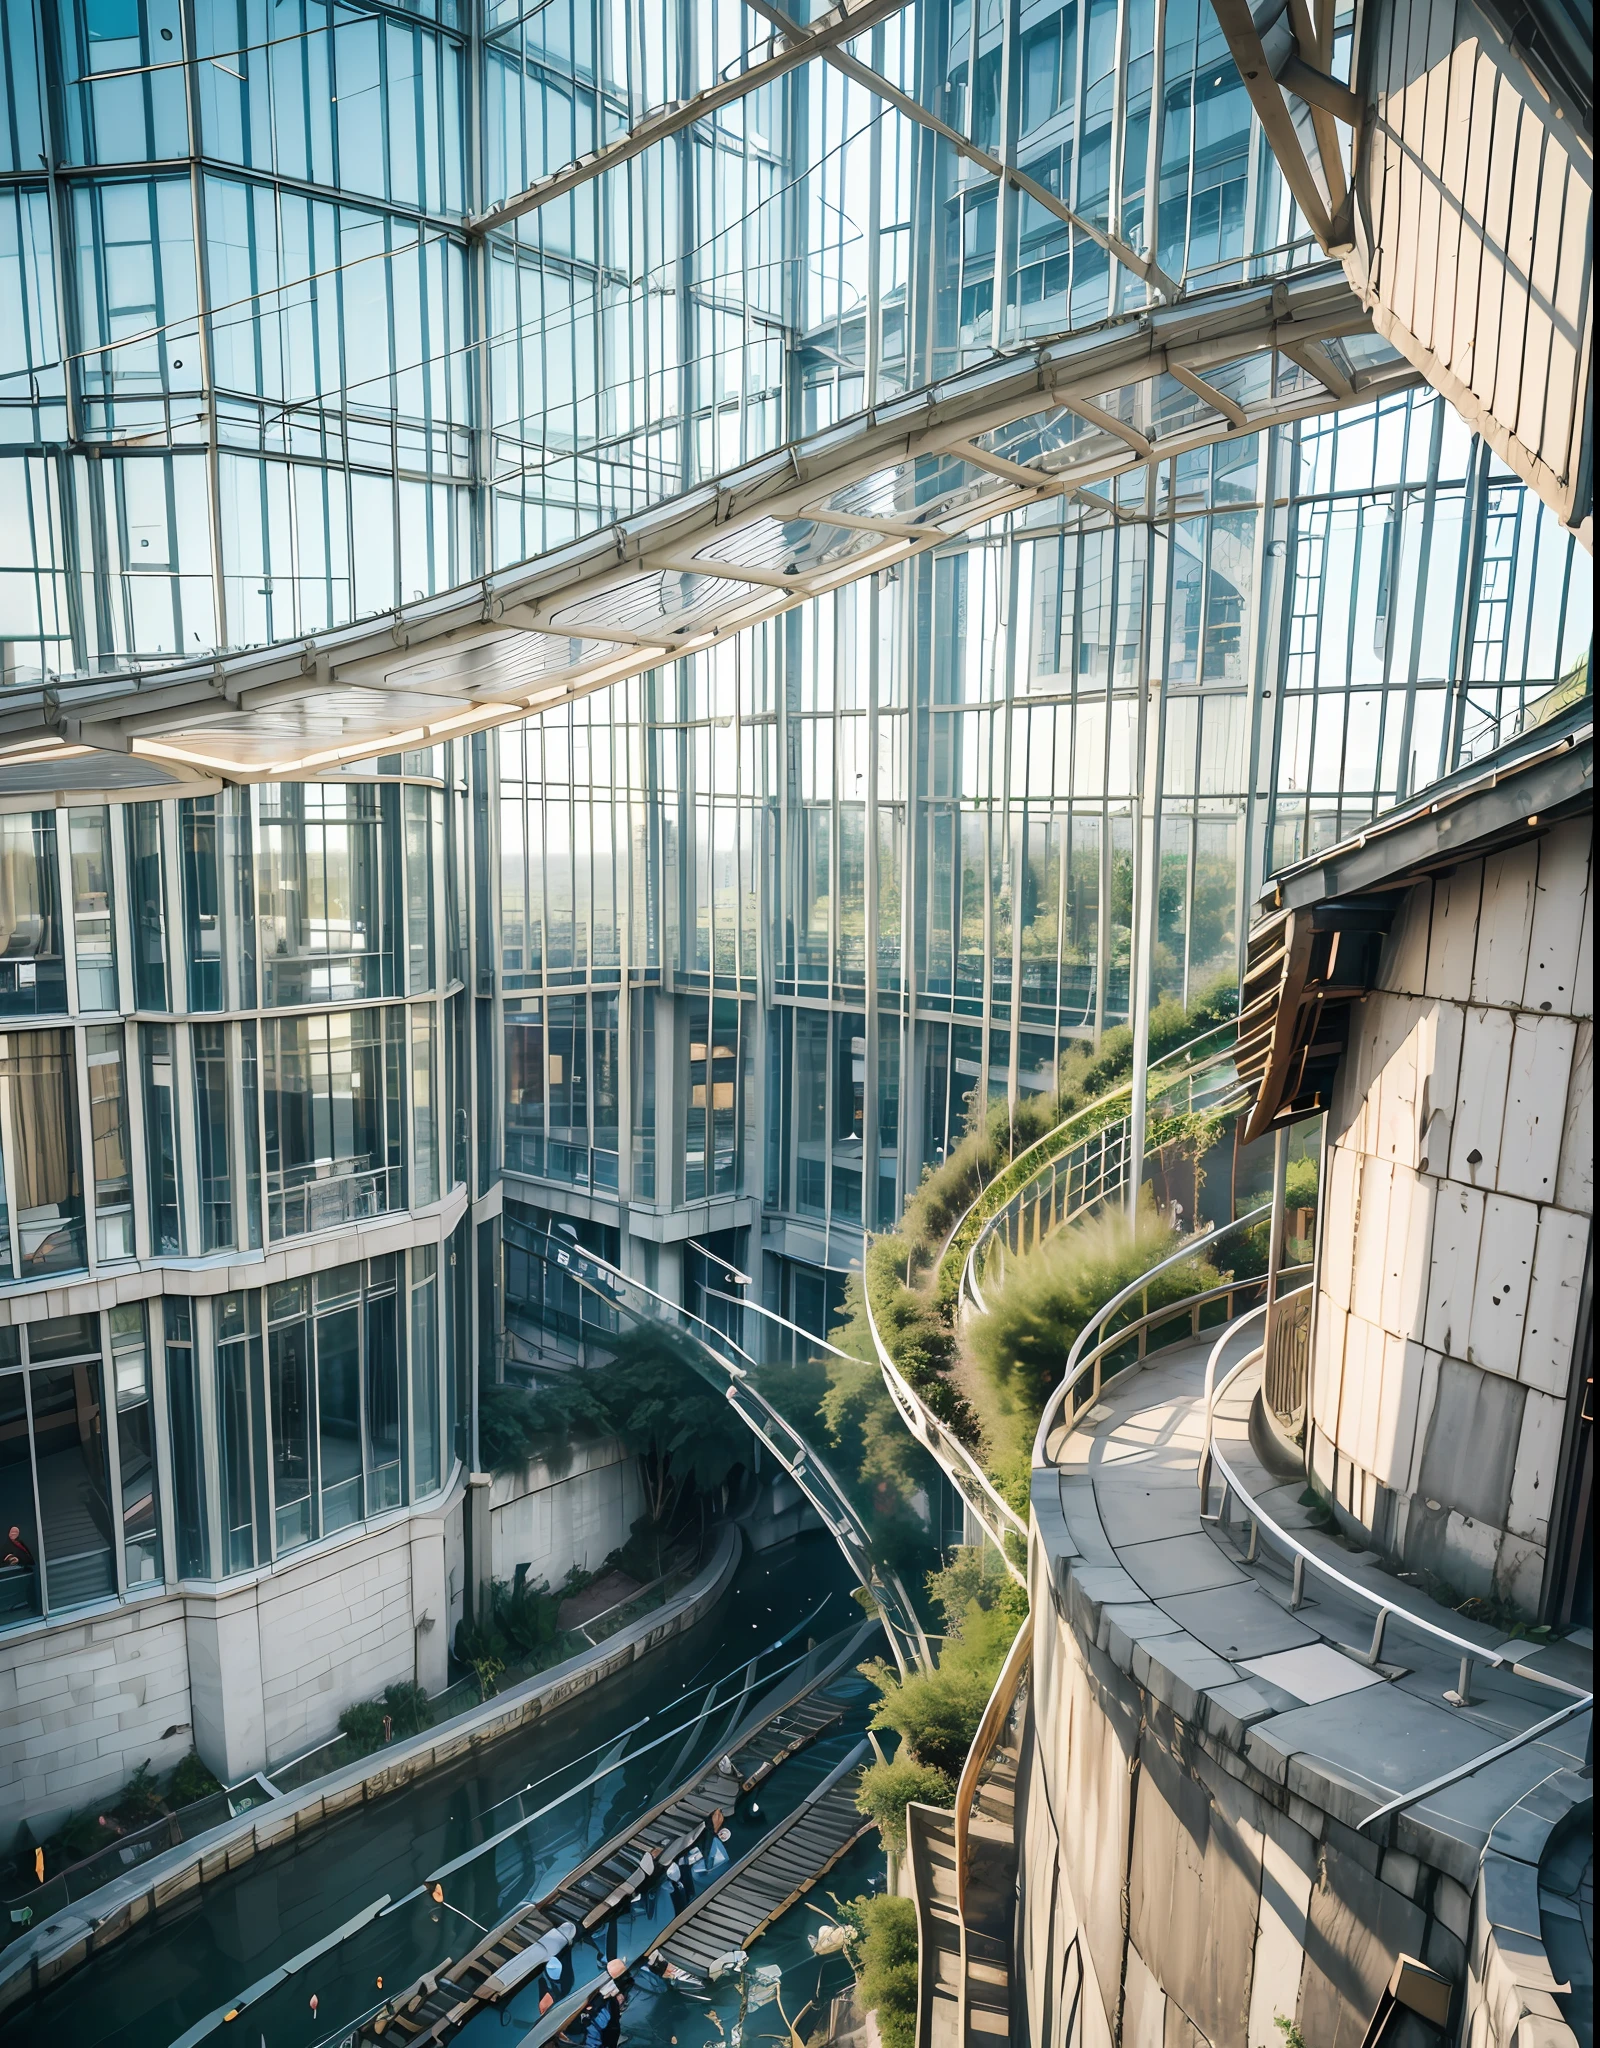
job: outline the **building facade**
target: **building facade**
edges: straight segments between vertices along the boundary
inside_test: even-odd
[[[564,1219],[651,1287],[700,1308],[741,1275],[771,1308],[821,1329],[863,1244],[959,1137],[968,1102],[1050,1089],[1063,1050],[1236,971],[1257,886],[1493,742],[1587,655],[1588,563],[1560,521],[1430,392],[1358,389],[1393,353],[1358,326],[1307,365],[1270,350],[1239,365],[1230,407],[1287,394],[1305,416],[1141,462],[1099,487],[1041,500],[555,711],[275,777],[289,714],[228,667],[243,650],[305,646],[356,619],[391,619],[398,646],[416,609],[926,385],[1153,304],[1152,272],[1220,304],[1319,261],[1209,8],[939,4],[880,10],[846,50],[786,67],[753,9],[543,6],[213,6],[157,0],[4,0],[0,278],[17,316],[0,347],[0,656],[8,701],[44,704],[63,746],[0,735],[0,1437],[9,1561],[0,1567],[0,1823],[42,1824],[193,1745],[229,1779],[310,1746],[391,1678],[441,1684],[450,1632],[489,1566],[487,1518],[470,1513],[475,1388],[529,1361],[504,1328],[497,1222],[502,1203]],[[163,670],[200,661],[257,754],[224,774],[95,724],[95,689],[133,689],[158,735]],[[690,109],[647,149],[605,157],[642,118]]]

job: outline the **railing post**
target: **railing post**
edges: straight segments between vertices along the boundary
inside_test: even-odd
[[[1305,1558],[1297,1553],[1294,1563],[1292,1596],[1290,1605],[1292,1611],[1298,1611],[1303,1603],[1304,1594]]]
[[[1381,1656],[1387,1620],[1391,1610],[1385,1606],[1380,1608],[1376,1617],[1370,1647],[1365,1660],[1369,1666],[1376,1667]]]
[[[1264,1373],[1270,1373],[1274,1352],[1278,1318],[1277,1300],[1286,1214],[1286,1184],[1289,1136],[1288,1126],[1282,1126],[1275,1132],[1271,1214],[1269,1224],[1267,1287],[1267,1302],[1263,1340]]]

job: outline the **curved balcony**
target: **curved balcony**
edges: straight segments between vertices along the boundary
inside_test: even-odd
[[[507,1217],[504,1226],[505,1246],[545,1266],[551,1291],[568,1292],[586,1337],[601,1342],[631,1325],[669,1330],[684,1342],[685,1357],[702,1378],[725,1396],[735,1413],[799,1488],[839,1547],[881,1617],[901,1673],[934,1661],[911,1597],[895,1572],[875,1560],[867,1527],[839,1479],[808,1442],[755,1385],[751,1375],[767,1361],[756,1358],[729,1334],[672,1302],[566,1238],[536,1231]],[[834,1348],[806,1339],[822,1351]]]

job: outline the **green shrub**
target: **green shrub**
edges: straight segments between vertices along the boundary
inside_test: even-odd
[[[357,1703],[340,1713],[338,1727],[357,1754],[367,1754],[394,1740],[419,1733],[433,1724],[432,1707],[424,1690],[412,1682],[397,1682],[390,1685],[379,1700]]]
[[[955,1547],[945,1567],[927,1574],[927,1593],[943,1617],[946,1636],[954,1641],[966,1636],[968,1612],[975,1607],[985,1613],[998,1608],[1009,1623],[1010,1634],[1025,1620],[1029,1605],[1025,1590],[1015,1582],[990,1543]]]
[[[1123,1211],[1104,1211],[1045,1240],[1039,1247],[1011,1265],[988,1314],[975,1325],[971,1341],[980,1363],[998,1385],[1006,1387],[1035,1418],[1061,1375],[1074,1342],[1087,1323],[1115,1295],[1177,1247],[1177,1236],[1146,1201],[1132,1226]],[[1198,1255],[1166,1271],[1150,1284],[1149,1307],[1175,1301],[1216,1282],[1217,1272]]]
[[[910,1900],[891,1893],[855,1899],[844,1907],[842,1916],[852,1928],[851,1957],[858,1970],[858,1994],[863,2008],[876,2012],[883,2048],[915,2048],[918,1976],[918,1938],[915,1907]]]
[[[197,1752],[192,1749],[175,1768],[169,1778],[166,1795],[167,1803],[174,1808],[193,1803],[221,1791],[222,1786],[200,1759]]]
[[[156,1776],[148,1759],[137,1767],[112,1811],[116,1819],[126,1827],[138,1828],[147,1825],[166,1811],[166,1805]]]
[[[493,1630],[505,1647],[496,1651],[504,1657],[530,1658],[553,1642],[558,1631],[559,1597],[552,1593],[544,1581],[523,1582],[514,1585],[495,1580],[492,1589]]]
[[[357,1754],[366,1754],[382,1746],[385,1738],[383,1725],[385,1710],[380,1700],[357,1703],[345,1709],[339,1716],[338,1727]]]
[[[914,1670],[903,1678],[881,1659],[860,1667],[883,1694],[872,1714],[872,1726],[896,1730],[920,1764],[933,1766],[953,1779],[958,1777],[1018,1623],[1012,1613],[999,1605],[986,1609],[973,1600],[961,1618],[960,1633],[947,1637],[937,1668],[930,1671]]]
[[[586,1376],[579,1374],[563,1382],[534,1389],[491,1383],[481,1385],[479,1403],[479,1453],[485,1470],[510,1471],[521,1467],[555,1443],[564,1444],[576,1435],[603,1433],[612,1426],[605,1402]]]
[[[422,1732],[433,1724],[432,1705],[424,1689],[413,1682],[396,1682],[387,1687],[383,1696],[383,1706],[390,1716],[395,1738],[408,1737]]]
[[[906,1807],[913,1802],[947,1808],[954,1803],[955,1785],[947,1772],[902,1755],[891,1761],[874,1763],[861,1773],[856,1798],[858,1810],[875,1820],[886,1843],[900,1856],[906,1849]]]

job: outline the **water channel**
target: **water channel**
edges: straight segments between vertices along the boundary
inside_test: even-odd
[[[830,1537],[814,1533],[746,1558],[714,1614],[598,1691],[432,1778],[344,1816],[309,1838],[257,1858],[190,1897],[0,2023],[0,2048],[169,2048],[187,2035],[226,2048],[319,2048],[382,1995],[467,1950],[497,1918],[719,1754],[736,1722],[785,1682],[806,1645],[861,1621],[848,1569]],[[728,2029],[742,2026],[743,2041],[788,2037],[782,2017],[849,1980],[841,1959],[816,1964],[804,1939],[820,1920],[798,1907],[751,1960],[766,1964],[769,1950],[796,1979],[773,1998],[771,1981],[729,1982],[693,2000],[642,1979],[624,2031],[631,2048],[729,2048]],[[737,1817],[733,1854],[741,1854],[837,1763],[864,1728],[870,1690],[858,1680],[845,1727],[786,1765],[757,1796],[758,1812]],[[387,1898],[385,1908],[222,2025],[203,2026],[247,1991]],[[509,2048],[532,2021],[512,2007],[473,2024],[471,2048]],[[862,1845],[829,1883],[845,1897],[862,1890],[883,1856]],[[644,1923],[600,1935],[635,1950]],[[435,1903],[423,1885],[443,1870],[444,1904]],[[578,1973],[594,1966],[594,1951],[579,1950]],[[702,1716],[712,1685],[719,1685],[712,1714]],[[748,1662],[763,1653],[747,1688]]]

